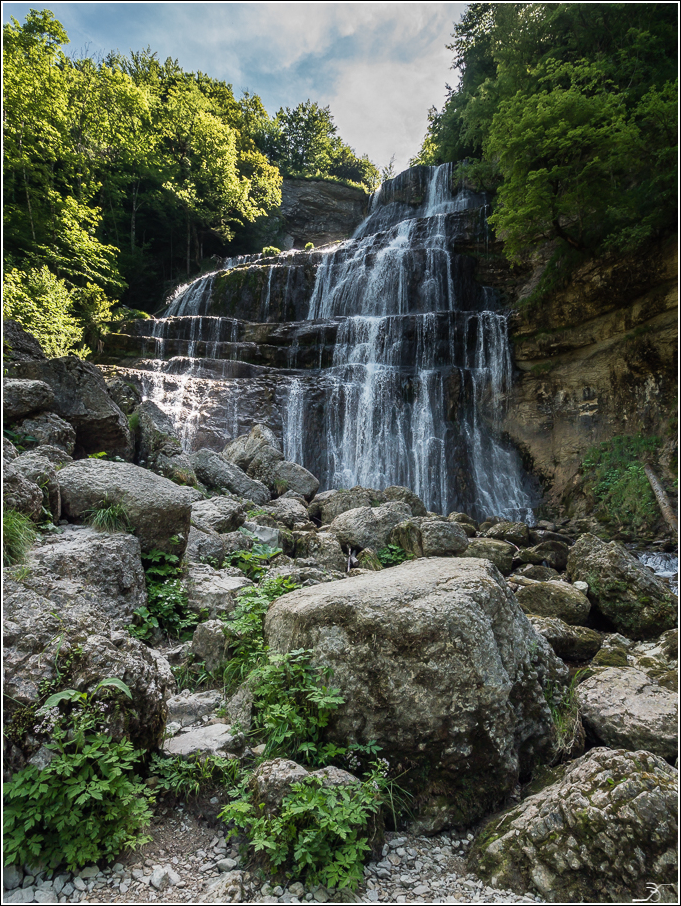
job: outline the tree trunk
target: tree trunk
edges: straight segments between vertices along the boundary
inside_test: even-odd
[[[188,277],[190,273],[191,238],[191,231],[189,210],[187,207],[187,220],[186,243],[186,271]]]
[[[664,518],[667,523],[674,533],[678,534],[678,522],[672,508],[668,497],[652,469],[649,465],[645,465],[645,472]]]

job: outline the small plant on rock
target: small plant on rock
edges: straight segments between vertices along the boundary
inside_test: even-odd
[[[128,628],[132,635],[144,641],[152,639],[157,630],[170,637],[188,640],[201,619],[201,615],[189,610],[187,594],[180,579],[182,571],[178,556],[155,549],[142,556],[147,588],[148,604],[135,610],[136,624]]]
[[[273,548],[269,545],[265,544],[254,544],[251,550],[239,550],[232,553],[228,558],[229,565],[234,566],[242,570],[248,578],[256,581],[260,580],[266,571],[266,565],[269,561],[282,552],[282,548]]]
[[[276,256],[280,254],[281,250],[273,246],[265,246],[262,250],[263,257],[267,257]]]
[[[239,759],[210,755],[188,760],[180,756],[166,757],[153,754],[148,773],[157,780],[156,788],[168,791],[177,796],[184,797],[193,796],[220,788],[233,788],[238,780],[241,770]]]
[[[88,509],[85,514],[85,522],[94,528],[99,531],[112,532],[128,532],[131,528],[128,512],[124,504],[111,502],[106,497],[101,505]]]
[[[378,550],[377,555],[378,559],[383,567],[389,567],[401,564],[407,560],[413,559],[413,555],[405,551],[401,546],[393,544],[388,544],[387,546]]]
[[[36,538],[38,532],[30,519],[23,514],[13,509],[4,509],[3,514],[3,566],[7,567],[24,562],[30,549]]]

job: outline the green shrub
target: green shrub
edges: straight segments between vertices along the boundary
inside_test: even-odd
[[[388,567],[398,565],[410,559],[413,559],[413,555],[405,551],[400,545],[390,544],[376,552],[378,559],[383,567]]]
[[[153,800],[148,789],[135,773],[142,754],[134,749],[130,741],[113,742],[111,736],[98,730],[111,700],[97,701],[97,690],[90,696],[69,689],[50,697],[37,715],[43,719],[35,732],[52,734],[53,741],[46,746],[55,754],[52,760],[43,770],[32,764],[17,772],[4,789],[4,826],[5,864],[42,863],[51,869],[63,864],[69,871],[76,871],[87,863],[115,859],[124,848],[134,848],[152,839],[139,834],[152,818],[149,805]],[[68,701],[76,705],[69,715],[60,714],[58,704]],[[100,687],[114,686],[131,694],[120,680],[108,679]]]
[[[3,566],[8,567],[25,561],[27,554],[35,540],[37,533],[35,526],[28,517],[12,509],[4,509],[3,514]]]
[[[363,781],[346,787],[323,788],[321,778],[316,777],[292,785],[276,815],[267,815],[246,797],[230,804],[219,814],[222,819],[236,825],[229,832],[229,837],[244,832],[254,853],[262,853],[269,868],[285,872],[286,876],[329,887],[356,888],[362,879],[364,857],[370,849],[369,840],[374,837],[386,785],[382,772],[376,770]]]
[[[228,558],[229,565],[234,566],[242,570],[248,578],[257,581],[263,576],[266,570],[265,564],[282,552],[281,548],[273,548],[266,544],[254,544],[251,550],[239,550],[232,553]]]
[[[180,756],[166,757],[153,754],[148,773],[157,779],[157,789],[168,791],[179,797],[187,797],[219,788],[230,788],[234,786],[240,774],[240,763],[238,759],[209,755],[188,760]]]
[[[90,508],[85,513],[85,522],[99,531],[114,532],[123,532],[130,531],[130,522],[128,513],[126,507],[122,504],[109,502],[107,497],[100,506]]]
[[[313,250],[315,249],[314,243],[310,242],[307,242],[304,247],[306,251]]]
[[[139,426],[139,414],[136,410],[128,416],[128,424],[130,431],[134,433],[138,430]]]
[[[273,246],[265,246],[262,250],[262,255],[265,257],[276,256],[280,254],[281,250]]]
[[[134,611],[136,623],[128,628],[132,635],[144,641],[149,641],[153,636],[156,629],[170,637],[186,640],[191,637],[195,628],[201,620],[201,616],[189,609],[187,594],[180,580],[182,573],[179,558],[175,555],[155,549],[142,556],[145,573],[148,601],[147,606],[143,606]]]
[[[48,358],[71,354],[78,348],[83,338],[83,328],[74,313],[74,300],[66,283],[53,275],[45,265],[25,272],[15,269],[5,272],[3,282],[3,317],[14,319],[38,340]]]

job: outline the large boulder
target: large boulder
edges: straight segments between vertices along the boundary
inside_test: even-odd
[[[451,556],[459,554],[463,555],[468,546],[468,536],[460,524],[449,520],[443,517],[414,517],[400,523],[392,529],[388,537],[388,541],[401,547],[407,552],[416,557],[430,557]]]
[[[187,591],[189,608],[200,614],[205,612],[212,620],[219,615],[231,613],[236,605],[236,592],[240,589],[253,584],[250,580],[246,579],[240,571],[231,569],[223,570],[215,569],[206,564],[191,564],[188,568],[183,582]]]
[[[144,552],[156,549],[181,556],[187,544],[192,508],[190,493],[164,477],[129,463],[119,463],[88,459],[67,464],[57,474],[61,493],[63,514],[70,519],[82,519],[93,509],[114,503],[123,505]]]
[[[545,582],[534,581],[518,589],[516,596],[525,613],[546,617],[555,617],[571,625],[581,625],[585,623],[591,608],[591,603],[586,596],[569,584],[560,580],[552,580]]]
[[[348,511],[362,507],[376,506],[384,502],[383,492],[359,486],[350,489],[330,490],[316,495],[309,507],[309,513],[312,518],[316,519],[323,525],[328,525],[338,516]]]
[[[293,497],[283,497],[276,500],[271,504],[263,508],[264,512],[272,516],[276,523],[282,523],[286,528],[301,530],[310,529],[314,530],[314,524],[310,521],[307,508],[301,500]]]
[[[178,484],[196,486],[197,478],[189,456],[183,452],[181,443],[175,432],[173,423],[169,416],[164,412],[152,400],[144,400],[135,410],[138,417],[139,449],[139,463]]]
[[[38,522],[42,520],[43,492],[36,482],[25,478],[20,472],[14,470],[12,466],[16,459],[10,464],[10,468],[4,471],[2,483],[3,497],[3,509],[13,510],[26,516],[33,521]]]
[[[510,544],[504,541],[500,540],[485,538],[470,538],[468,546],[463,556],[490,560],[499,570],[504,575],[509,575],[513,567],[513,561],[515,552],[515,548]]]
[[[71,424],[52,412],[36,415],[25,419],[15,425],[15,430],[20,434],[34,439],[40,445],[50,445],[64,450],[70,457],[73,453],[76,443],[76,432]]]
[[[412,561],[390,569],[290,592],[273,603],[265,621],[265,639],[273,651],[312,650],[314,662],[333,669],[333,685],[339,687],[344,703],[331,719],[327,736],[338,743],[378,741],[396,770],[411,770],[403,781],[419,795],[421,830],[435,831],[448,824],[466,824],[483,815],[513,789],[520,772],[529,770],[536,756],[549,750],[552,722],[542,687],[550,672],[559,685],[568,674],[543,639],[536,635],[496,568],[489,562],[461,557]]]
[[[247,435],[241,435],[224,447],[222,454],[227,460],[235,464],[244,471],[247,471],[255,457],[265,445],[270,447],[280,454],[280,458],[283,459],[280,442],[274,433],[264,425],[255,425]]]
[[[54,523],[58,522],[61,514],[61,496],[56,471],[52,462],[46,457],[34,452],[29,452],[19,455],[11,464],[12,471],[20,474],[26,479],[41,487],[43,498],[42,505],[45,511],[50,513]]]
[[[525,547],[529,545],[530,541],[529,528],[525,523],[504,521],[500,521],[486,530],[485,537],[506,541],[518,547]]]
[[[185,556],[189,563],[209,563],[219,568],[225,559],[226,551],[224,540],[220,535],[208,526],[199,527],[191,525]]]
[[[561,659],[575,661],[587,661],[594,657],[601,648],[603,641],[602,635],[598,632],[587,627],[570,625],[557,617],[549,617],[529,616],[529,620],[537,633],[542,635]]]
[[[190,455],[191,462],[197,477],[209,490],[221,492],[227,491],[238,497],[248,499],[259,505],[269,502],[271,495],[268,488],[264,484],[249,477],[244,471],[221,455],[212,450],[204,449]]]
[[[145,577],[141,560],[140,541],[128,533],[111,534],[84,527],[73,527],[60,535],[45,537],[31,552],[30,572],[23,581],[25,586],[53,602],[58,613],[71,600],[77,600],[98,610],[109,620],[112,629],[125,629],[132,621],[134,611],[147,603]]]
[[[523,563],[532,564],[540,566],[545,565],[557,571],[563,571],[566,567],[569,550],[568,545],[560,541],[552,540],[544,541],[532,547],[523,549],[518,552],[517,559]]]
[[[294,462],[284,460],[277,463],[273,472],[272,489],[278,494],[285,492],[292,491],[301,495],[307,500],[311,500],[315,495],[319,487],[319,480],[302,466]]]
[[[647,901],[651,896],[650,885],[673,885],[676,881],[677,809],[678,772],[661,758],[646,751],[631,752],[619,749],[596,748],[569,764],[563,777],[490,822],[474,845],[472,859],[475,872],[494,888],[509,888],[519,894],[535,891],[548,902],[565,903]]]
[[[576,692],[584,726],[588,735],[599,744],[632,750],[645,749],[671,761],[676,758],[678,751],[678,694],[659,685],[645,673],[630,667],[610,667],[597,673],[579,685]]]
[[[17,709],[41,701],[41,684],[56,681],[69,662],[68,685],[80,691],[92,691],[103,678],[116,677],[128,684],[132,694],[132,702],[120,695],[122,709],[108,716],[110,730],[117,739],[129,734],[135,745],[152,749],[161,742],[166,718],[166,700],[175,691],[175,681],[169,664],[160,654],[132,637],[125,631],[115,630],[99,603],[86,602],[80,595],[69,594],[37,578],[32,585],[29,577],[20,583],[10,578],[5,580],[3,637],[4,641],[4,689],[6,697],[5,721],[10,720]]]
[[[168,700],[168,723],[175,723],[182,727],[189,726],[198,722],[205,716],[212,715],[223,702],[223,697],[221,692],[217,690],[210,690],[201,692],[191,693],[189,689],[185,689]]]
[[[323,788],[348,787],[359,783],[358,778],[347,771],[334,766],[329,766],[310,772],[302,766],[291,760],[280,758],[262,762],[253,773],[249,785],[254,795],[254,802],[270,815],[276,813],[280,808],[284,799],[291,791],[291,787],[297,783],[319,779]]]
[[[407,504],[415,517],[425,517],[428,513],[427,509],[422,500],[408,488],[400,486],[389,486],[380,493],[383,502],[388,502],[399,501]]]
[[[109,396],[103,376],[95,366],[74,356],[18,362],[12,364],[11,370],[14,377],[42,381],[50,386],[55,396],[54,411],[74,427],[77,441],[85,453],[106,452],[130,461],[134,453],[134,441],[125,415]]]
[[[40,412],[52,408],[55,398],[54,392],[48,384],[39,380],[3,378],[3,416],[6,424],[12,423],[34,412]]]
[[[36,360],[45,360],[46,357],[38,340],[21,326],[17,321],[4,317],[2,326],[3,338],[3,351],[6,364],[12,363],[29,362]]]
[[[212,673],[219,670],[228,658],[228,641],[225,631],[225,623],[218,619],[211,619],[199,624],[194,631],[191,646],[191,652],[195,661],[204,664],[206,670]]]
[[[329,526],[329,531],[335,534],[344,550],[359,550],[369,547],[376,551],[386,546],[390,533],[394,527],[411,515],[408,505],[401,502],[392,502],[375,507],[361,507],[347,511],[336,517]]]
[[[670,592],[668,587],[617,542],[607,543],[588,533],[581,536],[570,550],[566,569],[572,581],[585,581],[588,586],[588,597],[600,612],[609,619],[617,631],[632,639],[640,640],[652,638],[677,625],[678,598]]]
[[[347,567],[347,558],[335,536],[329,532],[299,531],[293,531],[295,557],[305,559],[313,559],[322,567],[332,570],[345,571]]]

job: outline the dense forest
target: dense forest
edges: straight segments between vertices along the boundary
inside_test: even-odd
[[[322,177],[359,185],[370,191],[378,185],[379,172],[366,156],[361,158],[339,137],[330,111],[309,100],[270,117],[258,96],[247,93],[237,101],[231,86],[202,73],[187,73],[172,58],[161,63],[150,48],[125,56],[114,52],[102,59],[65,55],[68,35],[50,11],[31,11],[22,25],[14,19],[4,29],[4,140],[5,312],[31,328],[50,354],[95,347],[117,301],[148,311],[157,306],[164,287],[199,272],[211,256],[261,250],[271,228],[269,216],[280,205],[282,176]]]
[[[556,257],[572,261],[583,256],[635,249],[675,227],[677,184],[677,6],[670,3],[470,3],[452,35],[453,67],[460,77],[441,111],[429,111],[429,128],[416,163],[458,162],[461,170],[480,187],[495,191],[494,214],[489,220],[504,241],[507,257],[516,262],[540,242],[556,240]]]

